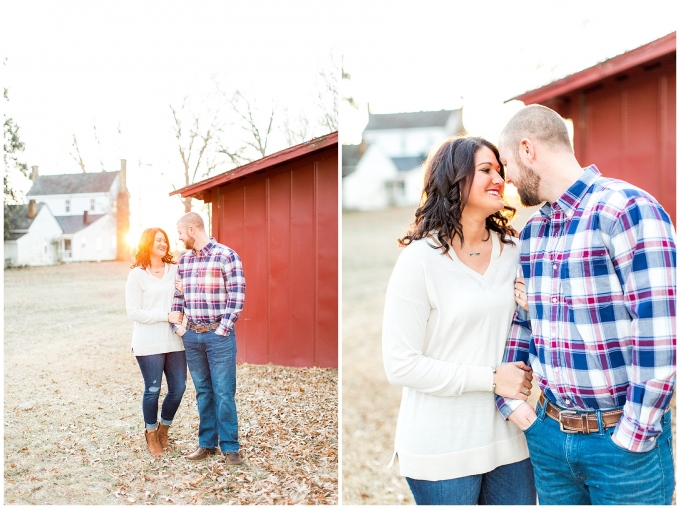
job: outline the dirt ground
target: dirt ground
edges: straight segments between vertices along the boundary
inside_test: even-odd
[[[401,389],[388,383],[383,368],[381,348],[381,333],[384,298],[389,278],[400,251],[397,247],[396,238],[404,234],[413,217],[414,208],[397,208],[378,212],[344,212],[342,218],[342,278],[342,325],[342,504],[377,504],[384,505],[413,504],[414,500],[405,481],[398,473],[398,460],[388,469],[393,449],[395,428],[401,396]],[[534,209],[523,209],[513,223],[519,230],[524,224]]]
[[[155,461],[146,450],[141,412],[143,381],[134,356],[129,353],[132,323],[125,314],[124,289],[128,270],[127,264],[112,262],[5,270],[4,275],[4,334],[4,500],[6,504],[338,504],[337,369],[297,368],[240,364],[237,369],[237,398],[243,466],[227,466],[218,456],[192,463],[181,456],[197,446],[198,417],[191,378],[170,433],[176,450]]]

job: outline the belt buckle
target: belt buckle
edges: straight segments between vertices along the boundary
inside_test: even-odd
[[[563,414],[576,415],[578,415],[578,412],[571,410],[560,410],[558,416],[558,422],[560,427],[560,431],[564,433],[571,434],[575,434],[579,432],[578,430],[569,430],[565,429],[563,424],[561,420]]]

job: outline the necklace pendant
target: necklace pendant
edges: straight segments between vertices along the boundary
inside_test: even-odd
[[[476,253],[469,253],[470,258],[471,257],[476,256],[478,256],[482,253],[478,252],[474,252]]]

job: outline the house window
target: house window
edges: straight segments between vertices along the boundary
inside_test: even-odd
[[[71,239],[64,239],[64,257],[66,258],[70,258],[71,256]]]
[[[47,239],[43,239],[44,254],[46,255],[48,251],[48,248]]]
[[[95,211],[95,200],[93,197],[90,202],[90,211]]]
[[[97,251],[101,251],[102,247],[102,240],[101,236],[97,236],[96,239],[96,249]]]
[[[68,200],[65,200],[65,212],[70,212],[70,200],[66,199]]]
[[[85,237],[81,237],[81,248],[84,249],[86,248],[86,239]]]

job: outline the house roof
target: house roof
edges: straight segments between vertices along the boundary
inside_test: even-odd
[[[456,110],[450,110],[428,111],[382,114],[373,114],[369,112],[369,120],[364,131],[372,130],[396,129],[430,127],[442,127],[446,126],[451,115],[454,114],[461,118],[461,109]]]
[[[84,221],[84,214],[79,215],[59,216],[55,216],[55,218],[61,227],[64,234],[73,234],[89,226],[107,214],[94,214],[88,215],[88,220],[86,224]]]
[[[67,194],[76,194],[102,192],[108,192],[115,178],[119,172],[116,171],[112,172],[82,173],[55,175],[39,175],[26,196],[37,196]]]
[[[179,194],[183,197],[195,197],[202,200],[203,192],[217,186],[222,185],[234,180],[241,180],[251,175],[265,172],[281,165],[330,147],[337,146],[338,142],[338,131],[331,133],[283,150],[216,176],[171,192],[170,195]]]
[[[342,177],[349,175],[355,171],[357,165],[361,159],[367,147],[365,143],[360,145],[342,145]]]
[[[627,74],[624,79],[632,72],[642,73],[656,67],[664,61],[669,65],[675,66],[676,40],[676,31],[659,39],[590,67],[586,69],[553,82],[537,89],[529,91],[510,99],[506,102],[514,99],[522,101],[526,104],[541,103],[553,98],[581,89],[586,88],[602,80],[619,75]]]
[[[417,167],[422,165],[422,164],[426,159],[427,157],[424,153],[420,156],[398,157],[392,157],[391,159],[394,164],[399,172],[404,172],[412,170]]]
[[[8,238],[5,240],[16,240],[26,235],[26,232],[16,232],[16,230],[28,230],[32,224],[35,218],[28,218],[28,204],[23,204],[19,205],[7,205],[8,217],[7,217],[10,227],[10,232]],[[39,203],[37,206],[36,218],[40,210],[47,204],[43,203]]]

